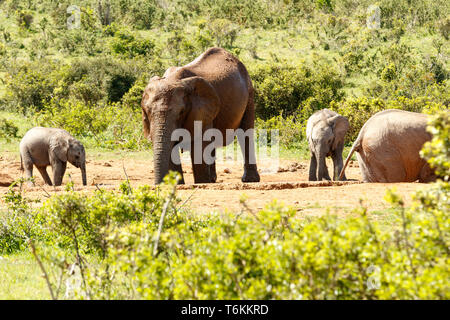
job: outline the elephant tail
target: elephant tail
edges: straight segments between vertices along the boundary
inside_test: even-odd
[[[345,170],[354,152],[359,150],[359,149],[361,145],[361,131],[354,143],[347,157],[344,165],[339,175],[338,181],[339,180],[340,182],[343,176],[344,176]]]
[[[22,156],[20,153],[20,161],[21,159],[20,164],[20,170],[23,172],[24,171],[23,162]]]

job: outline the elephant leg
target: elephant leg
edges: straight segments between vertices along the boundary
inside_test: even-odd
[[[54,184],[55,186],[59,186],[62,184],[62,180],[65,172],[66,170],[67,162],[62,162],[64,161],[56,160],[52,165],[53,175],[54,179]]]
[[[209,173],[211,181],[211,182],[215,182],[217,181],[216,164],[215,160],[214,161],[213,163],[209,165]],[[215,148],[212,152],[212,155],[214,160],[216,156],[216,152]]]
[[[434,170],[431,169],[428,163],[425,163],[419,173],[419,182],[421,183],[425,183],[432,182],[436,181],[437,177],[437,176],[434,171]]]
[[[52,186],[52,182],[47,172],[46,167],[46,166],[38,167],[37,168],[39,171],[44,180],[44,182],[48,185]]]
[[[343,145],[344,144],[340,145],[334,150],[332,154],[334,170],[333,179],[335,181],[340,180],[338,179],[343,167],[343,160],[342,155],[343,149]],[[344,172],[343,178],[342,176],[342,181],[346,181],[347,179]]]
[[[389,183],[390,182],[411,182],[415,180],[409,181],[408,180],[406,169],[405,169],[403,160],[400,154],[397,150],[386,149],[384,153],[380,156],[374,153],[369,153],[366,157],[368,160],[368,166],[372,176],[373,176],[373,182]]]
[[[341,170],[342,172],[343,164],[342,153],[337,153],[333,155],[333,164],[334,168],[333,175],[333,180],[336,181],[338,180]],[[347,179],[344,172],[343,178],[342,176],[342,181],[346,181]]]
[[[28,154],[21,154],[21,158],[23,169],[24,169],[26,178],[28,179],[32,178],[33,174],[33,162],[31,158]],[[28,181],[28,185],[33,187],[33,183],[30,181]]]
[[[244,159],[244,173],[242,177],[242,182],[260,182],[260,177],[257,169],[256,160],[256,155],[254,141],[254,125],[255,111],[253,97],[253,89],[250,94],[249,99],[246,110],[241,121],[240,127],[244,132],[245,136],[241,137],[240,138],[238,134],[238,140]]]
[[[203,158],[203,151],[205,146],[205,142],[203,142],[202,145],[202,156],[200,164],[199,162],[195,163],[194,158],[194,147],[192,144],[191,151],[191,157],[194,180],[195,183],[208,183],[215,182],[212,179],[210,172],[210,167],[211,165],[206,164]]]
[[[169,165],[169,170],[170,170],[178,172],[181,176],[181,178],[178,184],[185,184],[182,167],[180,157],[179,150],[174,150],[174,151],[172,154]],[[171,158],[174,157],[174,159]]]
[[[331,180],[330,175],[329,177],[328,169],[326,165],[326,159],[324,156],[320,156],[318,162],[318,175],[317,179],[318,181],[322,181],[323,179],[327,180]]]
[[[317,171],[317,160],[315,155],[312,151],[311,154],[311,156],[309,172],[309,181],[316,181],[317,179],[316,173]]]

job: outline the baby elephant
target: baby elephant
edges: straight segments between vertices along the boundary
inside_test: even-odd
[[[308,119],[306,131],[307,138],[311,154],[309,177],[309,181],[321,181],[322,179],[331,180],[327,169],[325,160],[327,156],[332,156],[334,168],[333,180],[338,180],[338,176],[343,166],[342,152],[344,147],[344,138],[349,128],[349,122],[346,118],[329,109],[323,109],[316,112]],[[341,180],[346,180],[345,174]]]
[[[86,178],[85,153],[83,145],[66,131],[62,129],[54,128],[35,127],[29,130],[22,139],[20,143],[20,153],[22,170],[25,169],[27,178],[32,178],[33,164],[37,167],[47,185],[53,185],[46,170],[47,165],[52,165],[53,177],[54,186],[60,186],[66,169],[67,160],[76,167],[81,169],[83,185],[87,185]]]

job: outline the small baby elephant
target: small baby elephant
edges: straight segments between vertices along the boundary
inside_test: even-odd
[[[87,184],[86,178],[85,151],[83,145],[66,131],[62,129],[54,128],[34,127],[25,134],[20,143],[21,169],[25,169],[27,178],[32,178],[33,164],[37,167],[47,185],[52,185],[52,182],[46,170],[47,165],[52,165],[53,177],[54,186],[60,186],[66,169],[67,160],[76,167],[81,169],[83,185]]]
[[[339,174],[343,166],[342,154],[344,146],[344,138],[349,128],[349,123],[346,117],[344,117],[333,111],[328,109],[323,109],[313,114],[307,121],[306,133],[311,155],[309,178],[310,181],[321,181],[322,179],[331,180],[327,168],[325,158],[329,156],[333,159],[334,171],[333,180],[338,180]],[[341,179],[346,180],[345,174]]]

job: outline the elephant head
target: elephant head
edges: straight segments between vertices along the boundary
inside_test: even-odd
[[[344,144],[344,137],[349,128],[349,122],[346,118],[328,109],[324,109],[313,115],[308,121],[307,130],[307,137],[311,152],[311,162],[309,179],[313,181],[325,179],[330,180],[325,160],[327,156],[332,156],[334,167],[334,180],[337,180],[340,172],[343,166],[342,155]],[[342,180],[347,180],[344,176]],[[317,180],[316,177],[316,170],[317,172]]]
[[[83,145],[69,134],[65,133],[66,134],[58,134],[53,136],[50,143],[50,149],[54,159],[56,158],[63,162],[69,162],[73,165],[81,170],[82,176],[82,181],[83,185],[87,185],[86,173],[86,169],[85,150]]]
[[[160,183],[168,172],[174,166],[171,156],[175,141],[171,141],[171,136],[175,129],[182,128],[187,129],[190,133],[192,138],[194,130],[194,121],[201,121],[204,128],[209,126],[213,121],[219,111],[219,98],[213,86],[202,77],[194,76],[181,79],[177,79],[170,76],[166,78],[152,77],[144,91],[141,103],[144,136],[153,142],[155,183]]]

